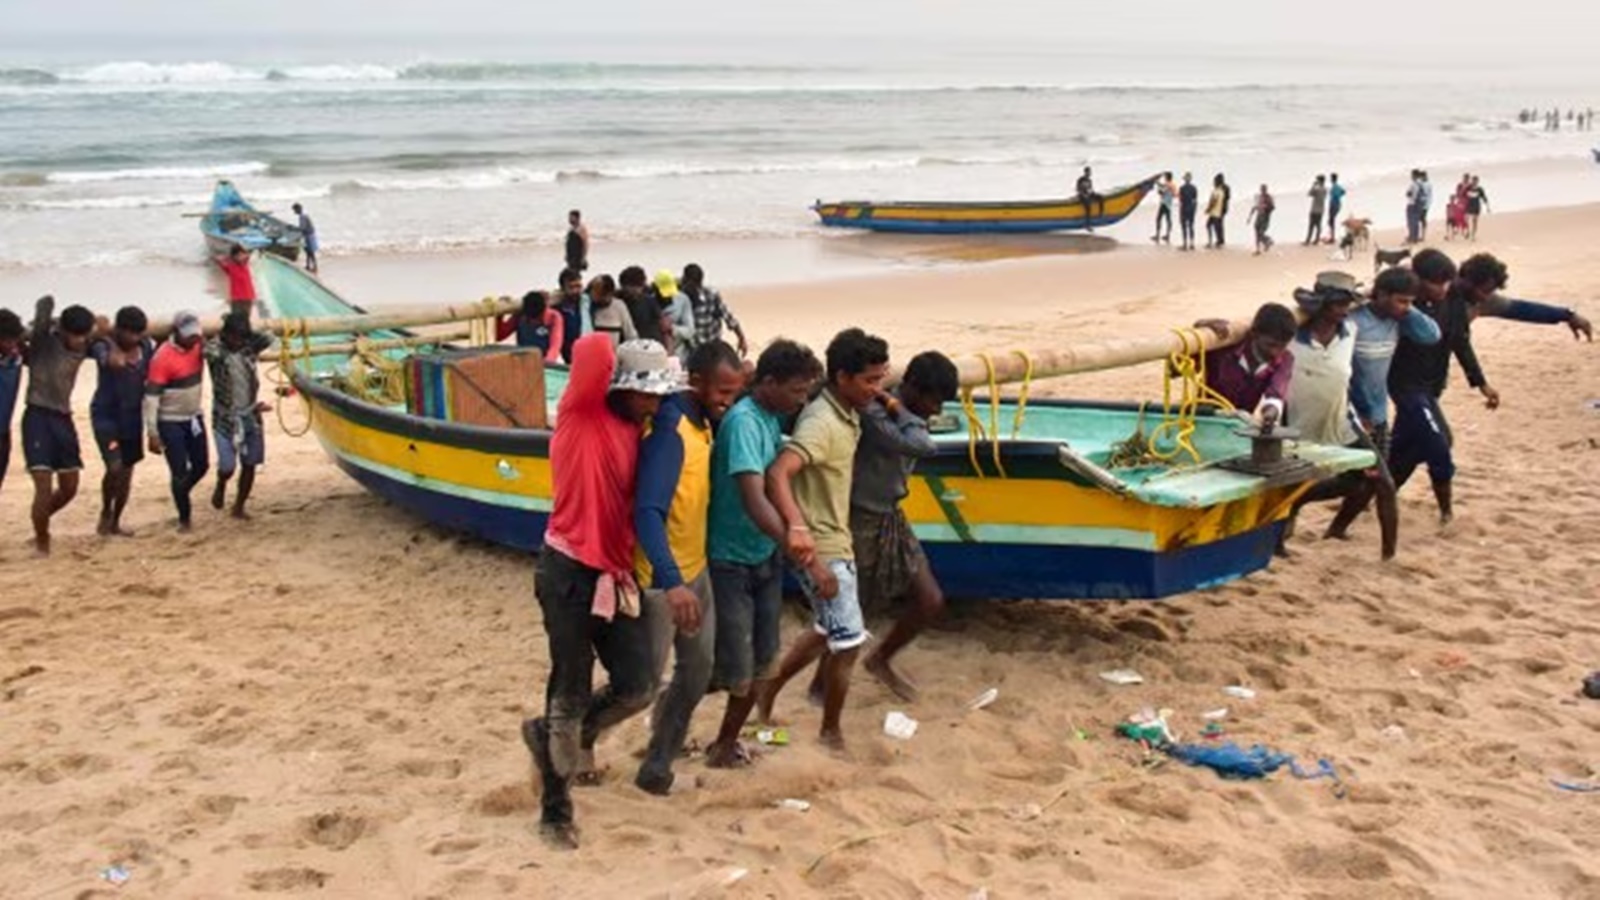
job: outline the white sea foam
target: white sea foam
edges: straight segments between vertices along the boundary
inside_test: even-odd
[[[237,177],[266,173],[270,167],[268,163],[256,161],[190,166],[168,166],[99,170],[53,172],[47,175],[45,180],[52,184],[77,184],[131,180],[174,180],[179,179]]]

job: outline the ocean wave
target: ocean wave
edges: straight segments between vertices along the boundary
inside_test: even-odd
[[[0,72],[0,85],[13,86],[39,86],[58,84],[61,79],[53,73],[39,69],[25,68],[2,68]]]
[[[53,172],[45,176],[45,182],[55,184],[76,184],[131,180],[184,179],[223,177],[238,177],[268,173],[272,166],[267,162],[250,161],[246,162],[195,166],[153,167]]]
[[[198,211],[208,207],[212,199],[211,193],[174,193],[170,194],[95,196],[29,200],[9,205],[9,208],[39,211],[95,211],[153,209],[173,207],[194,207]],[[332,185],[250,192],[249,199],[256,204],[293,201],[327,197],[334,191]]]

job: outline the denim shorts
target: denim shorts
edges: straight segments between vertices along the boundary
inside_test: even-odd
[[[765,680],[772,676],[781,645],[782,581],[782,564],[775,555],[764,562],[751,565],[714,560],[710,564],[717,619],[715,660],[712,685],[736,696],[746,696],[753,682]]]
[[[865,643],[868,637],[859,597],[856,567],[853,560],[831,559],[824,562],[838,582],[838,593],[831,599],[823,599],[813,581],[803,569],[796,569],[796,577],[811,604],[814,616],[814,627],[817,633],[826,636],[829,651],[839,652],[856,648]]]

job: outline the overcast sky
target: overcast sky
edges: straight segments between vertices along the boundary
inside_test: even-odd
[[[34,34],[155,36],[182,34],[259,35],[271,32],[340,35],[385,33],[523,35],[539,40],[555,35],[703,35],[706,41],[729,35],[774,36],[803,35],[943,37],[1051,43],[1070,53],[1073,41],[1097,40],[1234,45],[1397,46],[1414,53],[1460,53],[1467,47],[1487,50],[1485,65],[1492,65],[1496,54],[1526,55],[1585,47],[1592,53],[1600,32],[1600,3],[1595,0],[1517,0],[1510,2],[1415,0],[1131,0],[1087,3],[1070,0],[47,0],[45,0],[0,0],[0,18],[9,43]]]

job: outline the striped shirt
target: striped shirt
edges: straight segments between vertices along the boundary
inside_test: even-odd
[[[170,340],[160,346],[151,360],[145,388],[144,415],[147,432],[156,433],[158,422],[184,422],[199,416],[202,408],[202,380],[204,369],[203,345],[198,341],[186,350]]]

